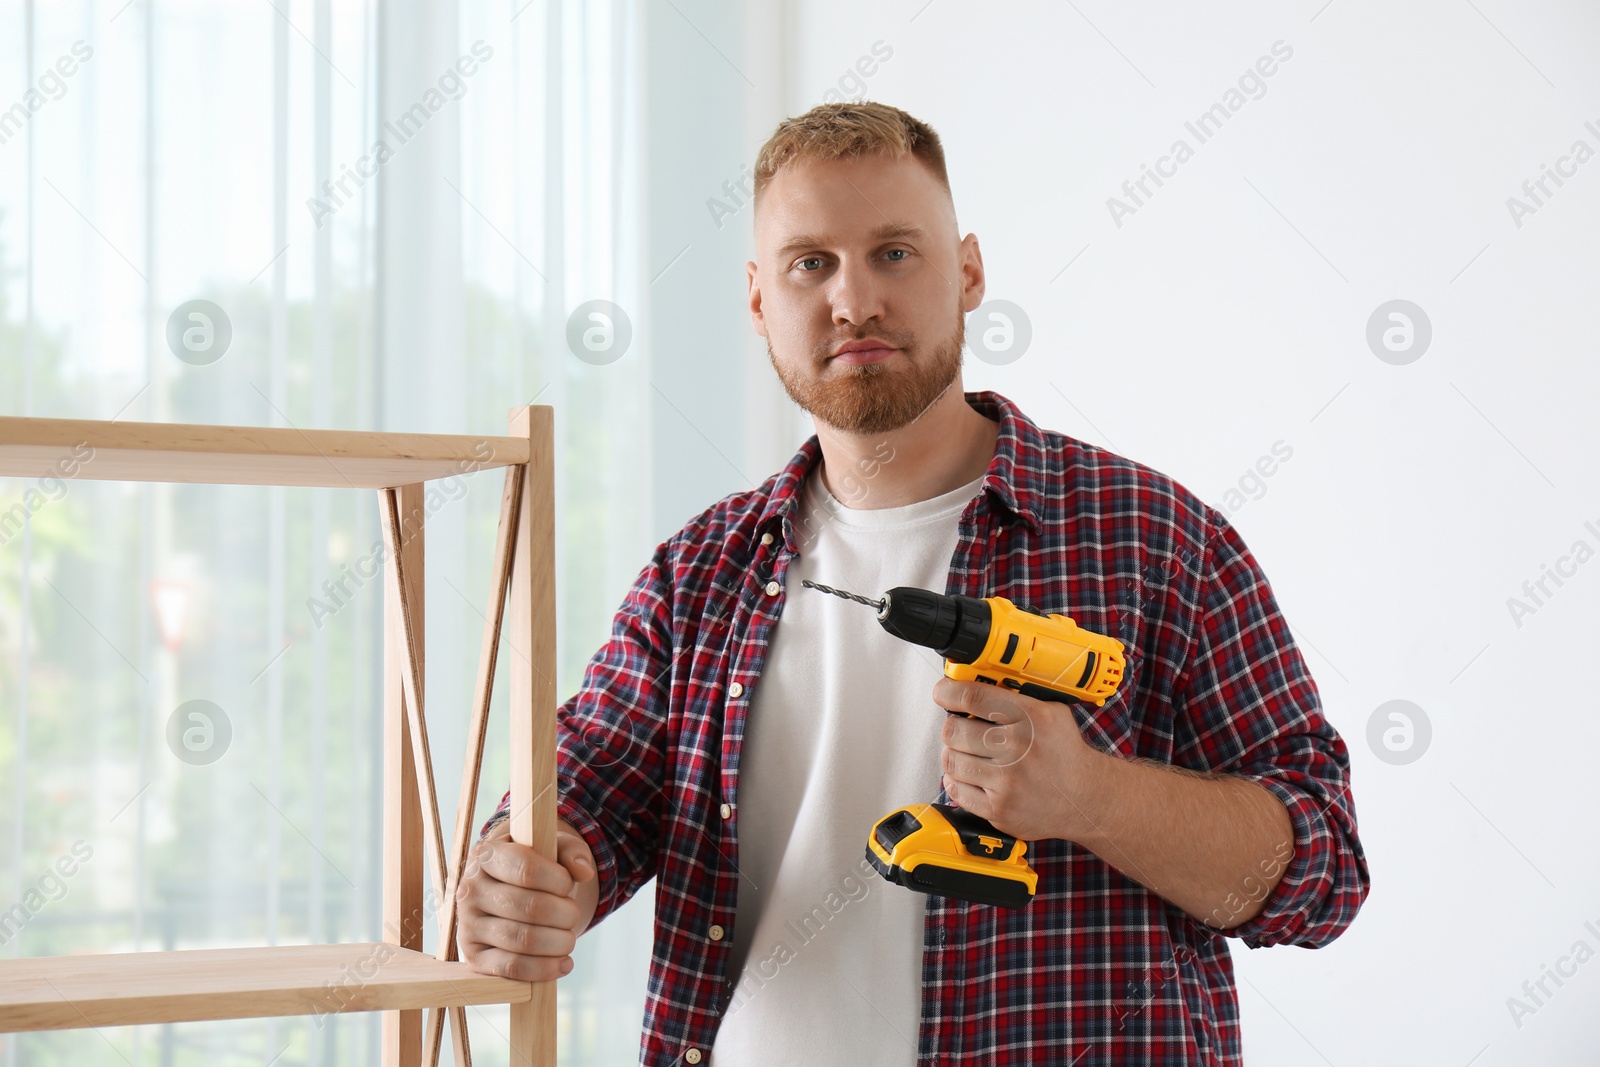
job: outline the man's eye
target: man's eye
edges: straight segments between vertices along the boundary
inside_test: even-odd
[[[892,249],[884,255],[892,255],[899,254],[907,257],[910,255],[909,250],[903,249]],[[901,262],[905,260],[895,260],[895,262]]]
[[[801,269],[804,270],[803,264],[810,263],[821,263],[821,257],[809,257],[798,262],[796,266],[801,266]]]

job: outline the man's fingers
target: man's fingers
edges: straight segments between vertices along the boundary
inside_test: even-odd
[[[548,981],[557,979],[571,972],[573,965],[572,957],[541,957],[516,954],[503,949],[478,945],[469,950],[464,946],[463,954],[471,969],[477,973],[500,976],[523,982]]]
[[[1002,725],[952,714],[947,716],[941,735],[946,747],[956,751],[993,759],[1006,764],[1015,763],[1027,750],[1032,738],[1032,720],[1027,717]]]
[[[989,724],[952,713],[947,715],[941,729],[941,738],[945,746],[959,751],[977,754],[978,750],[975,746],[982,735],[983,730],[989,728]]]
[[[958,807],[982,818],[992,821],[992,806],[987,795],[983,789],[954,780],[947,775],[943,780],[943,788],[953,803]]]
[[[1033,702],[1033,698],[1027,697],[1003,687],[974,681],[960,681],[940,676],[933,689],[934,702],[949,711],[966,713],[993,723],[1005,724],[1017,721],[1028,714],[1027,705]]]
[[[574,884],[572,876],[564,866],[557,862],[544,857],[531,847],[507,839],[485,844],[479,863],[481,871],[497,881],[527,889],[563,896],[570,894]]]
[[[576,945],[576,936],[570,928],[560,929],[548,926],[535,925],[487,915],[473,925],[473,940],[484,947],[500,949],[520,955],[558,958],[569,955]]]
[[[578,923],[579,905],[568,896],[560,896],[502,883],[487,883],[476,886],[464,904],[484,917],[495,917],[525,924],[569,930]]]
[[[946,748],[941,757],[942,769],[949,779],[963,784],[985,788],[992,779],[994,765],[991,760]]]

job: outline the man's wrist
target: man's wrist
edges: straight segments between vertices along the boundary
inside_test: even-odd
[[[1103,847],[1115,847],[1117,836],[1130,819],[1139,820],[1143,814],[1142,806],[1157,802],[1157,796],[1172,776],[1209,782],[1216,781],[1219,776],[1144,757],[1127,757],[1086,746],[1081,761],[1070,777],[1071,786],[1064,806],[1065,838],[1098,854]]]
[[[484,825],[480,833],[479,841],[481,842],[496,834],[500,829],[509,823],[509,810],[502,810],[493,815]]]
[[[1058,836],[1093,851],[1106,842],[1106,830],[1115,806],[1128,786],[1129,761],[1086,745],[1079,763],[1068,776],[1063,792],[1062,832]]]

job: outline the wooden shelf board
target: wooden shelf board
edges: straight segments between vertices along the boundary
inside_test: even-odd
[[[154,1023],[527,1002],[533,993],[531,984],[475,973],[465,963],[440,961],[434,957],[383,942],[330,945],[211,949],[26,958],[0,960],[0,1032],[50,1030]]]
[[[74,479],[361,488],[383,488],[529,462],[529,444],[527,438],[183,424],[125,422],[0,416],[0,476],[37,478],[49,475]]]

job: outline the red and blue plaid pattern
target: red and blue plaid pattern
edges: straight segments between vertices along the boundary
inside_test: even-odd
[[[1368,893],[1369,873],[1357,833],[1346,746],[1321,713],[1319,694],[1262,572],[1235,528],[1183,486],[1148,467],[1035,424],[999,393],[975,392],[967,403],[1001,425],[981,493],[964,509],[945,593],[1004,597],[1120,638],[1127,650],[1126,681],[1106,705],[1076,707],[1089,743],[1118,754],[1259,781],[1286,805],[1295,833],[1294,854],[1260,916],[1227,932],[1249,945],[1325,946],[1348,926]],[[655,936],[640,1062],[664,1066],[709,1049],[737,977],[726,973],[737,915],[739,762],[745,719],[785,597],[785,572],[806,535],[796,528],[798,493],[821,452],[813,435],[783,470],[758,488],[719,500],[655,550],[616,614],[609,640],[588,664],[581,689],[558,712],[559,814],[583,834],[596,859],[601,888],[596,922],[657,878]],[[1034,901],[1019,911],[930,897],[925,926],[919,1065],[1235,1065],[1241,1062],[1237,999],[1226,938],[1070,841],[1045,840],[1029,846],[1040,884]],[[856,993],[841,975],[841,998]]]

